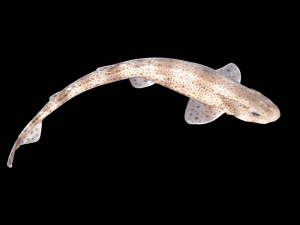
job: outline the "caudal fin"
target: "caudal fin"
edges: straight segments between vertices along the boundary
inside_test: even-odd
[[[12,166],[13,161],[15,153],[15,152],[19,147],[21,145],[28,144],[36,142],[40,139],[42,126],[42,121],[41,121],[38,123],[28,131],[26,133],[22,134],[23,132],[20,134],[13,147],[11,151],[7,162],[7,166],[11,168]]]

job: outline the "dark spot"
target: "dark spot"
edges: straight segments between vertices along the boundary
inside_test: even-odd
[[[202,68],[202,69],[204,72],[209,73],[210,71],[210,70],[206,68]]]

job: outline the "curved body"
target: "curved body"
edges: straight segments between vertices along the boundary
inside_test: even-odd
[[[99,68],[95,71],[79,79],[68,86],[61,91],[51,96],[50,100],[38,113],[21,132],[12,149],[7,164],[11,168],[16,149],[21,145],[35,142],[40,138],[42,120],[59,107],[74,97],[90,89],[113,82],[126,79],[130,79],[133,85],[137,78],[143,79],[143,82],[150,82],[145,87],[155,83],[175,91],[201,103],[211,110],[210,113],[216,115],[213,110],[232,115],[244,121],[264,124],[277,120],[280,116],[280,112],[276,105],[260,93],[242,85],[234,78],[224,76],[220,73],[208,67],[198,64],[175,59],[159,58],[146,58],[142,59],[137,59]],[[228,72],[233,65],[237,68],[233,63],[226,67]],[[138,89],[140,84],[136,84]],[[204,113],[208,114],[207,109]]]

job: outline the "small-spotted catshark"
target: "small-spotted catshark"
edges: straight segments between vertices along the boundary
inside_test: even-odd
[[[165,87],[173,90],[190,98],[185,113],[185,121],[189,124],[205,124],[213,121],[225,113],[229,115],[233,115],[237,118],[244,121],[265,124],[275,121],[280,117],[280,112],[276,105],[269,99],[257,91],[248,88],[240,84],[241,76],[239,69],[235,64],[231,63],[217,70],[195,63],[175,59],[161,58],[145,58],[141,59],[136,59],[98,68],[97,70],[77,80],[62,90],[51,96],[49,101],[27,125],[19,135],[10,153],[7,165],[11,168],[16,149],[21,145],[37,142],[40,138],[43,119],[59,107],[74,97],[90,89],[109,83],[121,80],[128,79],[135,88],[142,88],[150,86],[156,83]]]

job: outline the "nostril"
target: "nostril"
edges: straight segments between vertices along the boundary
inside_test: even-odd
[[[252,115],[256,116],[260,116],[258,113],[254,112],[252,112]]]

